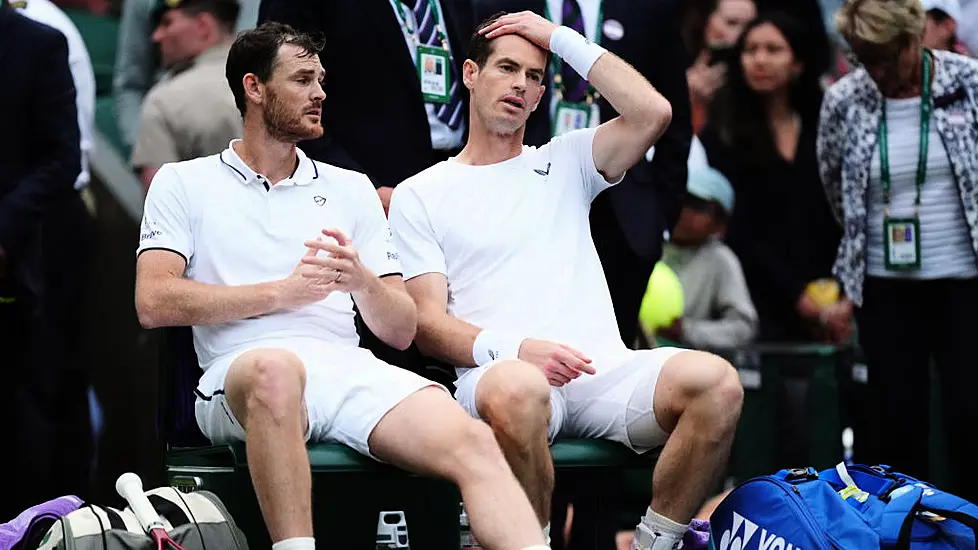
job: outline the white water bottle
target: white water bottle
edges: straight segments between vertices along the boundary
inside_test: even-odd
[[[409,550],[410,548],[407,524],[404,511],[381,511],[379,515],[378,522],[376,545],[376,550],[381,550],[402,549]]]
[[[476,540],[471,532],[467,515],[463,502],[460,506],[460,546],[462,550],[482,550],[482,548]]]

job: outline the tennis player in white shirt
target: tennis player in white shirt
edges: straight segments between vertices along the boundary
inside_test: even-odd
[[[561,436],[611,439],[642,453],[664,445],[653,476],[653,501],[638,526],[631,548],[641,550],[675,548],[726,463],[741,405],[742,390],[737,373],[727,362],[711,354],[674,348],[632,351],[621,341],[606,281],[589,232],[588,212],[594,196],[616,183],[646,153],[670,123],[671,105],[635,70],[619,58],[566,27],[560,27],[530,12],[501,15],[482,24],[473,39],[463,73],[471,97],[469,138],[461,153],[397,185],[390,208],[390,220],[408,289],[419,309],[418,345],[423,352],[457,365],[457,399],[471,414],[488,422],[547,530],[554,473],[547,443]],[[522,145],[525,122],[542,97],[549,51],[580,73],[621,115],[591,130],[573,105],[558,105],[556,123],[566,132],[539,149]]]
[[[244,118],[244,136],[220,154],[162,166],[147,195],[137,261],[136,310],[144,327],[193,325],[195,345],[203,373],[196,391],[196,418],[203,434],[216,443],[245,440],[250,473],[275,550],[313,550],[311,479],[305,440],[341,442],[369,456],[418,472],[447,478],[459,485],[476,537],[492,550],[541,550],[545,539],[529,503],[488,427],[467,415],[444,388],[410,372],[388,365],[358,346],[353,309],[354,302],[371,330],[389,345],[405,350],[415,336],[417,309],[405,289],[381,203],[366,176],[309,159],[295,146],[298,141],[320,137],[323,69],[318,54],[322,45],[280,23],[267,23],[238,35],[228,54],[226,77]]]

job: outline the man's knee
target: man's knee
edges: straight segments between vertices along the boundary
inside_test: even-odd
[[[661,400],[671,413],[678,416],[694,405],[721,421],[723,425],[735,424],[739,417],[743,399],[743,391],[738,372],[729,362],[716,355],[704,352],[686,351],[675,356],[666,361],[656,389],[656,401]]]
[[[284,421],[300,412],[306,377],[304,365],[296,355],[288,351],[279,349],[264,349],[247,352],[233,362],[226,377],[225,393],[232,410],[245,427],[248,417],[256,413],[267,414],[277,421]]]
[[[492,367],[483,376],[476,389],[476,403],[480,416],[493,426],[502,427],[511,424],[525,425],[541,421],[545,427],[550,417],[550,386],[542,372],[534,365],[520,361],[506,361]]]

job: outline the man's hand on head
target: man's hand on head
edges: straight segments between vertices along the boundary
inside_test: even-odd
[[[480,31],[487,39],[492,39],[509,34],[517,34],[550,52],[551,35],[559,26],[529,10],[522,12],[502,15],[495,21]]]
[[[596,371],[591,365],[591,360],[581,352],[568,346],[544,340],[526,339],[521,344],[518,355],[519,359],[533,364],[540,368],[547,378],[551,386],[560,387],[577,378],[584,373],[593,375]]]

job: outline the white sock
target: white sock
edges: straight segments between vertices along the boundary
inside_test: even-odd
[[[549,522],[544,526],[543,531],[545,541],[548,547],[551,545],[551,536],[550,538],[551,523]]]
[[[646,514],[638,525],[630,549],[634,550],[671,550],[677,547],[685,534],[689,526],[677,523],[657,513],[649,507]]]
[[[272,545],[272,550],[315,550],[315,539],[312,537],[296,537],[287,539],[277,542]]]

